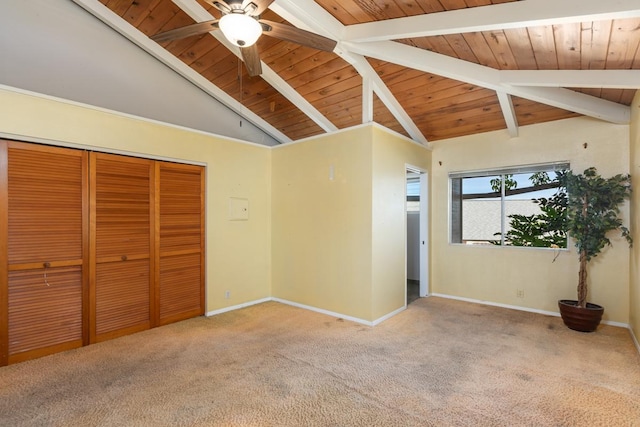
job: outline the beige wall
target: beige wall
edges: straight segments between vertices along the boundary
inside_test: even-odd
[[[630,318],[629,322],[633,333],[636,338],[636,342],[640,342],[640,91],[637,91],[634,99],[631,105],[632,116],[630,130],[630,166],[632,177],[632,181],[633,191],[631,201],[631,216],[632,220],[631,227],[632,235],[634,239],[634,244],[630,258]]]
[[[332,135],[272,149],[168,126],[0,87],[0,132],[59,145],[79,145],[90,148],[207,164],[207,312],[273,296],[372,322],[404,305],[404,171],[407,164],[427,169],[431,163],[431,288],[438,293],[555,312],[557,298],[574,298],[577,275],[577,258],[574,248],[558,253],[540,249],[468,247],[448,244],[448,172],[567,160],[579,171],[594,164],[604,176],[634,171],[634,185],[639,188],[640,166],[640,99],[634,99],[632,126],[613,125],[586,118],[522,127],[518,138],[510,138],[502,131],[433,143],[433,153],[377,126],[363,126]],[[637,335],[640,328],[639,244],[630,254],[623,240],[614,237],[614,246],[598,257],[590,270],[591,300],[606,306],[605,319],[631,324]],[[249,221],[228,221],[228,205],[230,196],[249,199]],[[634,209],[633,232],[639,242],[640,217]],[[640,196],[636,190],[632,204],[638,206]],[[524,298],[516,298],[516,290],[524,290]],[[230,290],[230,299],[224,299],[225,290]],[[334,179],[328,179],[333,165]],[[632,141],[629,158],[629,131]]]
[[[6,88],[0,88],[0,132],[19,139],[114,152],[206,164],[207,230],[207,313],[272,296],[369,321],[404,305],[404,226],[405,163],[426,168],[430,162],[427,149],[376,126],[363,126],[332,135],[272,149],[142,120],[112,112]],[[249,199],[249,221],[230,221],[228,217],[230,197]],[[333,180],[328,179],[331,165],[334,172]],[[228,289],[231,298],[224,299]]]
[[[578,257],[572,243],[569,250],[557,252],[550,249],[540,249],[497,247],[475,247],[449,244],[449,172],[472,170],[569,160],[573,170],[581,172],[587,167],[596,166],[603,176],[629,172],[629,126],[609,124],[589,118],[576,118],[542,124],[521,127],[519,137],[511,138],[503,131],[481,134],[433,143],[432,224],[432,288],[434,293],[444,294],[540,310],[557,312],[557,299],[576,299]],[[629,322],[629,250],[624,240],[615,235],[612,239],[613,245],[596,258],[590,267],[590,300],[605,307],[604,320],[625,323]],[[623,207],[623,215],[628,218],[629,204]],[[517,290],[524,290],[524,298],[517,298]]]
[[[0,88],[0,132],[21,137],[43,139],[58,145],[80,144],[85,147],[123,152],[142,156],[146,155],[206,164],[206,195],[207,201],[206,228],[206,293],[207,297],[206,310],[211,311],[270,296],[270,230],[271,214],[270,197],[271,151],[267,147],[237,142],[222,138],[136,119],[75,104]],[[250,211],[248,221],[228,221],[228,201],[230,197],[248,198]],[[230,290],[230,299],[224,299],[225,290]]]
[[[406,164],[428,171],[431,160],[431,152],[424,147],[377,127],[373,128],[372,213],[372,320],[378,319],[405,306],[406,299],[406,234],[407,230],[406,219]]]
[[[335,134],[275,148],[273,152],[273,250],[273,296],[279,298],[367,321],[372,321],[404,306],[405,278],[405,163],[426,167],[429,163],[429,151],[377,126],[362,126]],[[330,179],[331,166],[335,177]]]
[[[272,270],[272,289],[274,297],[362,319],[371,319],[371,198],[372,148],[370,127],[362,127],[327,136],[274,148],[272,154],[273,221]],[[330,170],[333,166],[333,180],[330,179]]]

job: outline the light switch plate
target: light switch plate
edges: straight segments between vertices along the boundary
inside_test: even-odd
[[[248,199],[240,198],[235,198],[233,197],[229,199],[229,210],[228,217],[229,215],[229,220],[234,221],[249,220],[249,203]]]

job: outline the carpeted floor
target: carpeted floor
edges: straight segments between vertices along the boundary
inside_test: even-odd
[[[558,318],[432,297],[415,301],[407,310],[373,328],[274,302],[266,303],[208,318],[198,318],[28,362],[0,368],[0,425],[5,426],[572,426],[640,426],[640,358],[626,329],[604,326],[591,335],[567,330]]]

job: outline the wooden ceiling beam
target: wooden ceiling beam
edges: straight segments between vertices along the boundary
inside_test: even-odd
[[[373,85],[370,78],[364,78],[362,81],[362,123],[368,123],[373,122],[374,110],[373,106],[374,102],[374,94]]]
[[[414,140],[428,146],[428,141],[426,137],[415,123],[411,117],[405,110],[387,86],[373,68],[363,56],[354,54],[350,52],[344,51],[341,56],[353,65],[356,70],[365,78],[369,79],[375,93],[391,113],[410,136]]]
[[[507,127],[508,132],[511,137],[517,137],[519,132],[518,129],[518,125],[516,113],[513,105],[512,98],[509,94],[501,91],[496,92],[499,102]]]
[[[314,1],[308,0],[278,0],[270,5],[270,9],[297,27],[320,34],[338,41],[343,31],[344,26]],[[414,140],[426,145],[428,141],[379,76],[364,57],[340,48],[339,43],[334,52],[351,64],[362,77],[363,81],[367,80],[374,92],[409,135]],[[367,105],[363,105],[363,115],[370,109]],[[363,102],[369,102],[367,97],[363,97]],[[362,119],[366,120],[367,116]]]
[[[395,63],[407,67],[461,81],[543,103],[549,105],[618,124],[628,124],[630,119],[630,109],[626,106],[566,89],[559,88],[530,87],[510,85],[502,83],[499,70],[406,45],[398,42],[385,41],[361,43],[344,42],[345,48],[357,54]]]
[[[336,19],[314,1],[310,0],[277,0],[269,6],[269,9],[292,24],[299,28],[316,33],[335,40],[340,40],[344,26]]]
[[[629,124],[631,111],[630,107],[610,101],[581,93],[569,89],[559,88],[529,87],[510,86],[506,85],[508,93],[527,99],[584,115],[617,124]]]
[[[501,83],[517,86],[548,87],[598,88],[619,89],[640,89],[640,70],[499,70]]]
[[[331,132],[339,129],[329,120],[323,115],[317,109],[275,72],[263,63],[261,77],[303,112],[307,116],[311,119],[326,132]]]
[[[633,18],[640,17],[640,3],[636,0],[619,0],[613,1],[591,0],[528,0],[493,5],[489,7],[475,7],[385,20],[351,25],[345,27],[340,39],[345,41],[364,42],[391,40],[453,34],[499,30],[580,22]]]
[[[512,96],[615,123],[629,123],[630,107],[614,102],[613,94],[608,100],[589,95],[592,91],[620,93],[618,100],[626,90],[640,88],[640,70],[500,70],[429,51],[427,49],[389,41],[395,39],[464,33],[557,25],[569,23],[634,18],[640,17],[640,3],[636,0],[618,0],[606,2],[599,0],[529,0],[447,11],[345,26],[313,0],[277,0],[268,7],[274,12],[294,25],[339,41],[334,53],[347,62],[364,82],[357,96],[362,98],[362,122],[370,121],[375,113],[371,111],[376,95],[411,138],[426,145],[427,140],[417,118],[408,114],[413,109],[396,89],[395,96],[367,59],[373,58],[483,88],[495,91],[509,133],[517,136],[518,126]],[[103,5],[100,0],[73,0],[78,4],[207,93],[282,143],[292,141],[284,133],[228,95],[222,88],[211,82]],[[260,79],[278,92],[325,132],[334,131],[342,125],[323,109],[316,109],[309,98],[262,62],[264,72]],[[171,0],[197,22],[215,18],[196,0]],[[212,35],[238,57],[240,52],[216,30]],[[398,101],[396,96],[401,97],[404,107]],[[610,68],[629,68],[624,65]],[[422,38],[417,41],[434,40]]]

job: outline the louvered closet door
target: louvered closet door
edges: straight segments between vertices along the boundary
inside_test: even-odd
[[[158,162],[156,167],[159,180],[159,237],[158,242],[159,276],[158,309],[159,323],[164,324],[204,314],[204,168],[197,166]]]
[[[83,310],[83,300],[86,300],[88,278],[86,264],[88,224],[87,152],[6,141],[0,141],[0,202],[2,209],[0,216],[0,265],[0,304],[2,308],[0,327],[2,334],[2,364],[13,363],[80,346],[88,339],[87,329],[83,329],[83,320],[88,318],[88,311]]]
[[[152,326],[151,309],[154,262],[152,255],[153,205],[154,172],[153,161],[91,152],[90,170],[91,196],[91,246],[90,263],[91,269],[91,342],[96,342],[147,329]]]

